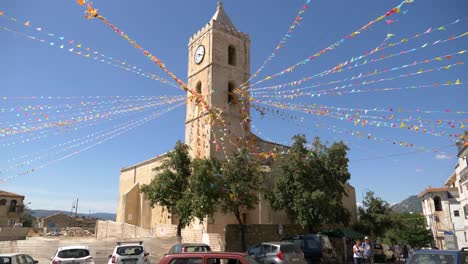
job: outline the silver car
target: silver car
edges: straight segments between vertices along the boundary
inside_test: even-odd
[[[94,258],[90,255],[90,251],[88,246],[79,245],[75,246],[70,246],[62,247],[58,248],[54,255],[51,259],[51,264],[94,264]]]
[[[0,264],[37,264],[38,262],[39,261],[35,260],[30,256],[25,254],[17,253],[4,253],[0,254]]]
[[[150,264],[149,257],[149,253],[146,252],[143,245],[143,241],[139,241],[135,242],[117,242],[117,244],[111,256],[110,254],[108,264]]]
[[[293,243],[289,242],[266,242],[253,246],[248,249],[247,254],[253,258],[260,264],[306,264],[305,260],[304,255],[300,248]]]

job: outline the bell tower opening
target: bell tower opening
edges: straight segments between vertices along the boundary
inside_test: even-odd
[[[222,2],[218,2],[217,10],[208,23],[190,38],[188,46],[188,86],[192,91],[202,95],[203,102],[188,93],[187,98],[186,126],[185,143],[189,146],[192,157],[197,158],[205,158],[214,157],[222,159],[238,147],[233,145],[243,141],[248,135],[248,122],[250,114],[248,105],[249,87],[248,81],[250,74],[250,40],[247,34],[238,31],[224,10]],[[246,87],[241,94],[236,94],[236,87],[242,84]]]
[[[230,45],[228,48],[228,64],[234,66],[236,66],[236,51],[235,47]]]

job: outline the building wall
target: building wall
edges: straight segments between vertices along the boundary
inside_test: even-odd
[[[21,210],[23,203],[24,197],[20,196],[16,197],[4,196],[0,196],[0,200],[3,200],[6,204],[4,205],[0,205],[0,227],[3,227],[12,226],[12,223],[21,223]],[[15,207],[15,211],[12,212],[10,209],[10,205],[12,201],[16,201],[17,202],[17,206]]]
[[[447,194],[447,190],[442,192],[435,192],[427,193],[421,197],[423,209],[423,213],[426,219],[427,227],[431,228],[435,241],[436,246],[442,249],[445,249],[444,231],[453,231],[453,226],[450,211],[450,202]],[[441,199],[442,211],[436,211],[434,204],[434,197],[439,196]]]
[[[172,224],[172,216],[163,208],[157,205],[152,208],[149,201],[145,199],[144,194],[139,191],[140,187],[144,184],[149,184],[156,174],[156,172],[152,169],[159,167],[165,159],[165,156],[159,156],[131,167],[127,168],[121,170],[119,188],[119,201],[116,221],[119,222],[131,224],[139,226],[143,228],[150,229],[158,224]]]

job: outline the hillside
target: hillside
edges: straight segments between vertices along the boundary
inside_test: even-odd
[[[410,213],[408,212],[418,213],[422,213],[422,207],[421,202],[417,196],[413,195],[398,203],[392,206],[392,210],[394,211],[404,213],[402,212]]]
[[[97,218],[103,220],[110,220],[115,221],[116,217],[116,214],[108,213],[96,213],[88,214],[78,213],[78,216],[83,217]],[[37,217],[44,217],[58,213],[70,214],[70,212],[58,210],[44,210],[39,209],[35,210],[31,210],[32,216]]]

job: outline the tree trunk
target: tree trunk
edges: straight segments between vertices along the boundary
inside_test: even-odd
[[[177,239],[178,243],[181,243],[182,241],[181,231],[182,227],[180,223],[177,225]]]
[[[245,231],[244,226],[242,222],[242,220],[240,216],[240,211],[241,210],[237,209],[233,211],[235,212],[234,213],[238,222],[240,227],[241,243],[241,250],[243,253],[246,249],[245,236]]]

